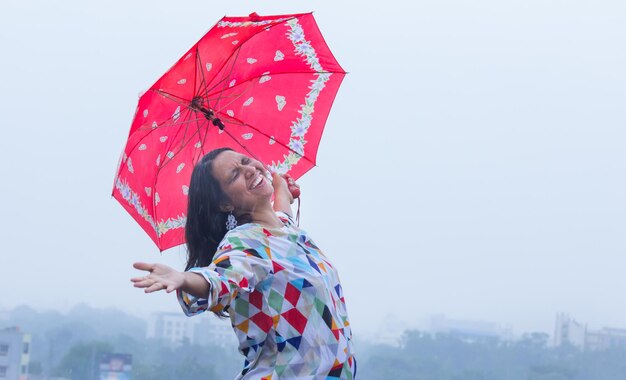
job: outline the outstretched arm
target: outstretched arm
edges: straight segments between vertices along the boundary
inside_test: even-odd
[[[146,277],[137,277],[131,279],[135,287],[144,288],[146,293],[150,293],[156,291],[165,290],[168,294],[176,290],[180,290],[199,298],[207,298],[210,290],[210,285],[202,275],[192,272],[180,272],[168,266],[161,264],[153,264],[138,262],[133,264],[133,268],[150,272]]]

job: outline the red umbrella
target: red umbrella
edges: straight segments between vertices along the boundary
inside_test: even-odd
[[[288,173],[297,179],[315,165],[317,152],[324,125],[338,89],[345,74],[326,44],[311,13],[269,16],[224,17],[168,70],[140,99],[115,180],[113,195],[149,235],[161,250],[184,243],[188,185],[194,164],[206,153],[215,148],[226,146],[257,158],[279,173]]]

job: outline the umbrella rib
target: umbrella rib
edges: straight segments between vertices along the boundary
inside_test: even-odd
[[[246,126],[250,128],[268,138],[272,139],[281,146],[299,156],[299,158],[304,159],[310,163],[314,166],[316,166],[316,163],[312,161],[307,157],[295,151],[291,148],[282,142],[274,139],[273,137],[260,130],[253,126],[242,121],[238,119],[233,118],[229,118],[237,121],[241,124],[230,122],[232,121],[228,121],[228,123],[242,126]],[[226,131],[226,128],[223,130]]]
[[[209,128],[205,128],[205,134],[203,138],[202,137],[201,147],[203,156],[204,155],[207,153],[204,148],[206,140],[207,137],[209,132]],[[202,131],[198,130],[199,135],[201,136],[201,132]],[[208,121],[207,122],[208,124]],[[210,127],[210,124],[209,125]]]
[[[191,119],[180,122],[174,122],[170,124],[167,124],[163,123],[155,128],[151,127],[152,126],[148,127],[139,128],[136,130],[155,130],[176,125],[178,124],[182,124],[195,122],[205,119],[203,118],[197,118],[195,119]]]
[[[271,24],[260,29],[257,32],[250,36],[244,41],[239,44],[237,48],[229,57],[225,62],[228,62],[236,52],[237,56],[233,62],[235,61],[238,56],[242,46],[246,44],[250,40],[256,36],[261,33],[267,32],[267,30],[279,25],[283,24],[291,20],[299,18],[308,14],[299,14],[286,18],[285,20]],[[223,65],[220,69],[220,72],[224,67]]]
[[[158,220],[156,202],[156,197],[158,193],[156,187],[159,176],[158,175],[162,169],[168,163],[172,161],[171,158],[169,161],[165,162],[158,166],[156,175],[154,177],[154,181],[152,187],[153,190],[155,195],[152,197],[153,209],[155,227],[157,226]],[[186,145],[187,144],[183,143],[179,152],[183,149]],[[157,238],[161,239],[160,238],[160,237],[157,231]],[[190,136],[189,141],[191,141],[191,137]]]
[[[255,159],[260,162],[263,163],[263,161],[258,158],[253,152],[248,149],[246,145],[242,144],[238,139],[234,137],[235,136],[225,129],[224,130],[227,134],[230,137]]]
[[[207,101],[211,95],[217,93],[218,95],[213,108],[217,108],[221,99],[225,96],[222,94],[226,91],[225,82],[230,79],[243,45],[262,32],[293,19],[299,18],[305,14],[290,17],[282,22],[272,24],[258,31],[254,34],[250,36],[237,47],[226,61],[224,65],[220,69],[221,72],[231,61],[230,67],[227,74],[223,75],[221,79],[215,83],[216,84],[210,88],[206,82],[204,82],[205,86],[204,90]],[[201,63],[199,51],[199,47],[196,45],[197,59]],[[214,91],[220,84],[224,84],[221,90]],[[204,78],[204,72],[201,66],[200,71]],[[244,83],[254,79],[254,77],[243,82]],[[331,72],[318,72],[321,73],[333,73]],[[305,73],[312,73],[310,72],[302,72]],[[340,72],[344,74],[346,72]]]
[[[254,83],[250,83],[250,84],[247,89],[243,89],[245,90],[239,94],[233,94],[232,96],[230,95],[227,97],[222,97],[222,99],[228,99],[232,98],[232,101],[231,101],[223,106],[223,107],[219,109],[215,108],[216,113],[217,112],[221,112],[222,110],[230,105],[243,96],[246,92],[251,90],[254,85]]]
[[[187,146],[191,142],[193,137],[197,134],[201,136],[201,127],[202,127],[201,123],[197,123],[198,127],[196,130],[189,138],[185,143],[184,139],[183,142],[180,146],[179,152]],[[157,194],[156,186],[158,178],[158,174],[164,166],[168,163],[172,161],[171,158],[167,163],[165,162],[157,168],[157,174],[155,177],[152,188],[154,189],[154,193]],[[155,225],[157,222],[157,210],[155,202],[156,202],[156,195],[153,199],[153,205],[154,219]],[[202,121],[206,122],[206,119],[199,119],[202,123]],[[195,166],[195,163],[193,163],[193,156],[192,158],[192,166]],[[208,133],[208,128],[205,128],[207,131],[205,138]],[[203,146],[202,151],[204,152]]]
[[[160,123],[160,126],[157,122],[157,128],[149,128],[150,132],[137,141],[137,142],[128,152],[132,152],[143,140],[144,139],[150,134],[157,130],[161,126],[165,123],[173,119],[174,117],[174,113],[173,115],[169,117]],[[139,128],[136,130],[148,130],[148,128]]]
[[[217,99],[219,100],[220,96],[223,99],[233,98],[233,100],[220,108],[219,109],[215,108],[215,111],[218,112],[223,113],[222,111],[231,104],[241,97],[253,87],[257,84],[253,81],[262,77],[264,75],[252,77],[232,87],[233,89],[247,83],[248,87],[242,93],[225,96],[223,95],[224,91],[217,92],[214,94],[219,94]],[[328,72],[290,72],[271,74],[274,75],[299,74],[345,74],[345,72]],[[207,96],[207,100],[210,100],[211,98]]]
[[[202,125],[198,122],[196,132],[191,136],[190,137],[189,141],[191,141],[191,138],[196,135],[197,132],[197,135],[198,133],[201,152],[202,154],[198,156],[198,160],[199,159],[206,154],[206,152],[204,148],[206,140],[207,137],[209,132],[209,128],[211,127],[211,124],[206,121],[208,127],[204,128],[205,132],[204,137],[203,138],[201,129]],[[192,159],[192,163],[195,168],[195,164],[193,161],[193,156]]]
[[[236,62],[241,50],[241,45],[237,47],[235,55],[229,70],[228,74],[224,76],[223,85],[223,87],[219,94],[217,100],[215,100],[213,109],[214,107],[216,110],[218,106],[224,91],[226,91],[226,80],[227,80],[232,77],[231,76],[234,70]],[[216,86],[210,89],[207,88],[207,94],[211,92],[213,89],[217,87],[217,84]],[[229,60],[233,57],[232,53],[230,58],[229,56]]]
[[[153,221],[157,238],[160,242],[160,237],[158,231],[156,231],[156,227],[158,222],[156,199],[158,193],[156,187],[157,182],[158,178],[158,174],[165,165],[171,161],[171,159],[168,161],[166,163],[164,158],[164,162],[157,167],[157,175],[155,175],[154,180],[152,187],[154,194],[152,197],[152,203]],[[162,124],[174,118],[173,114],[172,116],[168,118],[168,119],[161,123]],[[188,124],[192,120],[185,120],[180,124],[184,123]],[[135,146],[147,136],[147,135],[138,141],[138,142]],[[150,135],[155,130],[151,128]],[[188,115],[192,114],[189,111]],[[167,153],[166,156],[167,158]]]
[[[211,91],[217,87],[219,85],[225,82],[228,78],[224,78],[216,82],[214,86],[209,89],[208,85],[205,89],[205,93],[207,94],[207,99],[208,97],[209,91]],[[217,90],[215,93],[219,93]]]
[[[223,76],[223,78],[216,82],[215,85],[209,88],[208,83],[205,83],[204,91],[205,93],[205,97],[208,102],[210,92],[217,88],[220,84],[224,84],[224,86],[225,86],[226,82],[230,77],[231,74],[234,69],[235,62],[239,52],[240,48],[239,46],[236,50],[237,51],[237,55],[234,60],[231,67],[230,71],[227,76]],[[224,87],[223,89],[218,92],[214,92],[220,94],[226,90],[226,88]],[[220,96],[219,95],[215,102],[219,102],[220,98]],[[225,64],[222,68],[229,62],[227,60]],[[229,61],[232,56],[232,54],[230,58],[229,56]],[[203,71],[201,75],[204,75]],[[198,60],[199,58],[199,53],[198,55]]]
[[[246,83],[249,87],[239,94],[227,97],[223,96],[224,90],[220,92],[215,104],[219,103],[219,99],[232,98],[234,99],[215,112],[223,113],[222,110],[244,95],[247,92],[256,84],[252,81],[262,76],[256,76],[236,85],[237,87]],[[181,105],[185,106],[187,111],[196,111],[189,106],[188,101],[180,97],[162,90],[153,90],[158,94]],[[173,115],[159,125],[159,128],[179,124],[186,124],[196,121],[201,120],[201,118],[193,119],[188,119],[192,112],[187,112],[187,119],[180,122],[175,121],[174,123],[166,125],[165,122],[173,119]],[[283,147],[314,165],[317,165],[307,157],[295,151],[285,144],[277,140],[273,140]],[[268,138],[272,138],[271,136],[253,126],[242,121],[231,117],[232,120],[237,120],[241,126],[246,126]],[[291,72],[271,74],[272,75],[299,74],[311,74],[338,73],[345,74],[345,72],[312,72],[307,71],[303,72]],[[231,133],[227,131],[229,136],[235,140],[240,145],[255,158],[257,157],[235,138]],[[203,148],[201,152],[205,153],[204,148],[204,142],[208,134],[208,129],[202,143]],[[159,170],[172,160],[170,159],[160,165]],[[188,132],[188,125],[186,125],[183,140]],[[228,75],[232,74],[234,67],[234,62],[233,64]],[[219,82],[225,82],[228,78],[226,77]],[[180,129],[172,140],[176,138],[180,132]],[[183,145],[177,153],[182,150]],[[168,150],[173,145],[169,145]]]
[[[242,95],[240,94],[234,94],[232,95],[222,96],[222,99],[225,99],[238,98]],[[217,99],[218,98],[207,98],[209,101]],[[225,106],[221,108],[225,108]]]
[[[194,136],[198,135],[200,140],[202,135],[201,131],[202,127],[203,127],[201,123],[197,123],[197,127],[194,132],[190,134],[187,139],[187,130],[186,130],[181,142],[178,146],[178,151],[174,155],[179,153],[193,140]],[[172,161],[171,159],[165,162],[159,167],[159,171],[168,163]],[[207,123],[206,119],[198,119],[202,122],[206,123],[209,128],[212,125]],[[208,128],[204,128],[207,132],[208,135]],[[192,164],[195,166],[193,162],[193,156],[192,159]],[[206,133],[205,136],[206,139]]]
[[[205,77],[204,76],[204,72],[202,69],[202,60],[201,62],[199,51],[197,47],[198,54],[197,52],[197,57],[200,62],[200,73],[201,71],[203,77],[203,81],[201,83],[201,87],[203,82],[204,86],[204,89],[205,95],[208,100],[209,96],[209,92],[211,91],[221,84],[228,80],[229,78],[228,76],[224,77],[221,80],[217,81],[213,87],[209,88],[208,83]],[[231,68],[231,74],[234,67],[235,61],[234,63],[233,61],[233,68]],[[238,46],[237,51],[241,48],[239,47]],[[232,53],[230,58],[229,56],[229,61],[232,56]],[[228,63],[228,59],[225,64]],[[223,65],[222,68],[224,67]],[[221,67],[220,70],[221,72]]]
[[[227,107],[242,96],[245,92],[250,90],[256,83],[252,82],[256,79],[263,76],[256,76],[232,87],[234,88],[242,85],[247,82],[250,86],[240,94],[236,94],[231,96],[222,96],[222,98],[235,98],[231,102],[225,105],[221,108],[215,110],[218,112],[222,112],[223,109]],[[315,73],[309,72],[288,72],[284,73],[271,74],[273,75],[296,74],[337,74],[335,73],[345,74],[345,72],[313,72]],[[209,99],[211,98],[206,98]]]
[[[198,60],[199,54],[198,43],[196,43],[195,46],[195,51],[196,57],[195,62],[196,64],[194,72],[194,83],[193,85],[194,91],[195,93],[195,89],[199,87],[196,86],[197,82],[198,72]]]
[[[194,136],[198,135],[198,142],[200,145],[196,148],[200,148],[199,150],[200,154],[193,153],[191,158],[192,162],[192,166],[195,167],[196,164],[203,155],[204,157],[204,139],[202,138],[201,127],[201,123],[196,123],[197,127],[195,132],[189,137],[189,142]],[[207,123],[207,127],[203,129],[206,131],[205,135],[205,139],[209,129],[210,125],[206,119],[205,119],[204,123]]]
[[[165,98],[169,100],[171,100],[185,107],[188,111],[198,112],[197,110],[191,107],[190,102],[188,103],[184,103],[177,100],[173,98],[182,99],[183,99],[167,92],[158,89],[157,93]]]
[[[234,96],[234,99],[229,103],[219,110],[216,109],[216,112],[224,114],[221,110],[231,104],[245,94],[245,92],[250,90],[256,83],[250,82],[256,78],[252,78],[240,84],[249,83],[248,88],[238,95]],[[297,155],[299,158],[304,159],[313,165],[316,166],[315,162],[312,161],[307,157],[299,153],[292,149],[288,146],[280,141],[274,140],[281,146]],[[238,120],[240,126],[246,126],[254,130],[259,133],[268,138],[273,138],[267,134],[253,126],[242,121],[229,116],[233,120]],[[237,141],[230,132],[225,130],[231,138],[232,138],[247,151],[256,159],[259,159],[242,144]],[[204,139],[202,144],[204,147]],[[279,73],[282,74],[289,74],[287,73]],[[221,98],[221,96],[222,92],[219,94]],[[311,73],[309,72],[302,72],[305,73]],[[205,137],[206,140],[206,134]],[[203,151],[204,154],[204,148]]]
[[[189,124],[187,123],[185,123],[184,130],[181,140],[181,144],[179,146],[179,151],[177,152],[181,152],[184,148],[186,146],[185,142],[185,138],[189,129]],[[191,116],[191,112],[189,112],[189,116]],[[177,137],[179,133],[177,133],[176,137]],[[180,128],[177,130],[180,131]]]
[[[159,171],[164,167],[170,162],[171,162],[176,155],[181,151],[182,151],[182,147],[176,151],[178,152],[173,152],[173,156],[171,158],[166,155],[166,158],[164,158],[160,166],[158,171]],[[172,136],[171,141],[167,146],[166,151],[167,152],[169,152],[172,147],[174,142],[181,132],[182,128],[178,128],[174,136]],[[183,134],[183,140],[184,142],[184,137],[189,126],[188,124],[184,127],[185,131]],[[187,112],[187,117],[191,116],[191,112]],[[169,160],[165,159],[169,158]]]
[[[205,95],[208,100],[208,83],[204,74],[204,67],[201,59],[199,49],[197,44],[196,47],[196,54],[198,69],[197,68],[195,77],[197,77],[197,73],[199,69],[200,72],[202,77],[202,79],[198,87],[194,87],[194,88],[198,88],[199,93],[202,90],[205,94]]]
[[[300,74],[313,74],[311,75],[320,74],[347,74],[343,71],[290,71],[292,72],[271,73],[266,75],[271,76],[285,75]],[[233,89],[237,87],[265,76],[262,74],[250,78],[246,80],[236,84],[229,89]],[[209,94],[209,96],[213,95],[218,94],[224,90],[220,90]]]
[[[242,47],[244,45],[250,40],[259,34],[267,31],[267,30],[279,25],[283,24],[289,21],[307,15],[305,14],[300,14],[288,18],[280,22],[276,22],[258,30],[257,32],[250,36],[244,41],[240,43],[238,47],[231,54],[225,62],[224,66],[221,67],[220,70],[221,72],[224,67],[230,60],[236,53],[235,59],[233,59],[233,63],[230,71],[231,71],[228,75],[229,78],[231,74]],[[226,76],[225,78],[217,82],[216,85],[209,89],[207,87],[207,92],[213,91],[220,83],[228,79]],[[217,101],[219,103],[219,97]]]
[[[175,102],[182,105],[186,105],[187,106],[191,101],[189,100],[165,91],[160,89],[158,90],[152,90],[163,97],[167,99]]]
[[[175,152],[175,155],[181,152],[192,141],[194,136],[199,135],[201,136],[201,130],[200,123],[198,123],[198,128],[186,138],[186,131],[184,136],[183,136],[181,144],[178,145],[178,150],[176,154]],[[163,167],[168,163],[172,161],[172,159],[168,160],[170,161],[165,162],[160,166],[159,171]],[[192,158],[192,162],[193,164],[193,160]]]

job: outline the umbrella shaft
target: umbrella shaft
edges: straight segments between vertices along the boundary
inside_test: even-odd
[[[214,125],[223,130],[225,127],[221,120],[215,116],[213,111],[199,104],[200,100],[201,99],[195,99],[193,100],[192,100],[190,108],[203,114],[207,120],[211,121]]]

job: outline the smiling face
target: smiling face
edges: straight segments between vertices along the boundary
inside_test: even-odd
[[[236,216],[246,213],[251,213],[262,203],[269,202],[274,190],[268,178],[265,176],[266,170],[262,163],[245,155],[232,151],[224,151],[217,156],[213,161],[212,170],[213,175],[219,182],[223,191],[231,199],[229,203],[222,205],[222,211],[232,211]]]

